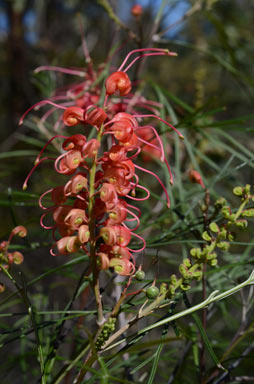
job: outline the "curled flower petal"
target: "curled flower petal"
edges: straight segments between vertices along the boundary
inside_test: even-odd
[[[107,115],[104,109],[94,106],[90,106],[88,107],[87,108],[84,117],[85,121],[89,124],[98,128],[100,128],[107,118]],[[93,109],[90,108],[92,107]]]
[[[116,244],[116,233],[114,229],[115,228],[111,226],[107,226],[100,229],[100,234],[99,234],[103,239],[106,245],[112,245]]]
[[[120,275],[125,276],[131,275],[135,272],[135,268],[133,264],[128,260],[126,259],[112,258],[110,261],[110,267],[113,267],[115,272]]]
[[[111,95],[119,91],[120,95],[122,96],[126,96],[131,90],[131,82],[128,76],[125,72],[119,71],[111,74],[107,79],[105,84],[106,92],[107,95]]]
[[[23,226],[18,226],[14,228],[11,232],[12,235],[15,236],[13,235],[18,235],[20,237],[25,237],[27,234],[27,229]]]
[[[117,203],[118,202],[118,198],[114,185],[113,185],[109,183],[103,183],[101,188],[100,191],[100,196],[101,200],[105,203],[108,209],[113,209]]]
[[[67,236],[57,241],[56,244],[59,254],[66,254],[73,253],[78,251],[80,247],[80,244],[77,236]]]
[[[68,138],[63,142],[62,147],[65,151],[73,150],[74,149],[81,150],[84,145],[86,142],[87,141],[85,136],[80,134],[77,134],[73,135]]]
[[[66,205],[62,205],[64,206],[60,206],[54,209],[53,216],[54,221],[58,224],[63,224],[65,223],[65,219],[68,213],[71,211],[72,207],[73,206]]]
[[[19,265],[20,264],[24,261],[24,257],[22,253],[18,251],[15,251],[13,254],[13,261],[14,263]]]
[[[125,247],[128,245],[131,240],[131,234],[132,234],[130,230],[129,229],[122,226],[113,226],[112,228],[114,229],[116,236],[116,244],[120,246]]]
[[[97,262],[97,266],[98,266],[100,270],[105,270],[109,268],[110,266],[110,262],[107,254],[102,252],[98,252],[100,253],[97,253],[97,258],[98,256]]]
[[[81,244],[87,243],[89,241],[90,235],[89,229],[88,225],[82,225],[79,227],[78,234],[78,238]]]
[[[82,153],[85,159],[86,158],[90,158],[94,159],[97,155],[98,151],[100,147],[100,142],[96,139],[92,139],[86,143],[82,148]]]
[[[89,222],[88,221],[88,219],[84,210],[76,208],[74,208],[69,211],[64,220],[64,223],[68,225],[73,228],[78,228],[81,224]]]
[[[87,190],[87,183],[88,183],[86,175],[82,173],[78,173],[73,176],[72,177],[66,184],[64,188],[64,195],[67,196],[73,194],[75,194],[74,195],[79,193],[83,190]]]
[[[74,106],[72,106],[70,107],[65,109],[62,119],[63,119],[65,125],[70,126],[75,126],[79,124],[80,122],[84,121],[83,117],[84,115],[84,111],[82,108]]]

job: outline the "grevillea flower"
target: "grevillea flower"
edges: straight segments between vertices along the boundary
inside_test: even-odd
[[[194,170],[190,170],[189,172],[189,176],[190,182],[199,184],[203,187],[201,188],[205,188],[205,186],[203,182],[202,177],[198,171]]]
[[[128,76],[125,72],[121,71],[119,71],[112,73],[107,79],[105,85],[107,95],[112,95],[118,91],[121,96],[126,96],[131,90],[131,82]]]
[[[165,193],[168,207],[170,203],[167,189],[157,174],[136,164],[136,158],[144,148],[155,155],[167,166],[171,182],[173,182],[171,170],[166,157],[162,141],[153,122],[162,123],[182,137],[181,133],[168,122],[158,116],[158,103],[146,100],[143,96],[136,96],[131,94],[132,85],[127,72],[136,61],[145,56],[175,56],[176,54],[167,50],[157,48],[137,49],[129,53],[118,70],[109,75],[105,82],[106,92],[103,108],[96,105],[102,97],[99,85],[93,85],[96,80],[96,74],[91,66],[84,75],[85,80],[81,85],[70,87],[64,97],[72,99],[72,104],[62,103],[58,105],[51,100],[38,105],[50,104],[56,109],[64,110],[60,118],[63,124],[70,127],[81,124],[97,135],[89,139],[80,132],[69,137],[58,135],[52,137],[37,156],[36,163],[25,181],[25,186],[32,173],[40,164],[49,158],[41,156],[55,138],[63,139],[62,152],[54,161],[55,171],[66,178],[62,185],[56,186],[43,193],[38,201],[43,211],[41,222],[42,227],[52,231],[54,244],[51,250],[51,255],[64,255],[82,251],[88,254],[94,270],[105,270],[111,268],[120,275],[132,275],[135,271],[135,253],[141,252],[146,246],[144,239],[134,232],[139,227],[141,210],[133,205],[129,204],[130,200],[143,201],[149,198],[150,190],[139,183],[140,174],[144,172],[154,177],[158,182]],[[130,247],[132,240],[136,240],[141,246]],[[139,105],[147,114],[138,114],[137,109]],[[52,201],[44,205],[47,197]],[[66,70],[65,74],[75,74]],[[120,100],[118,96],[127,96]],[[146,123],[152,119],[153,123]]]
[[[84,121],[83,117],[84,115],[84,111],[82,108],[73,106],[71,107],[66,108],[63,114],[63,120],[65,125],[70,126],[75,126],[79,124],[80,122]]]
[[[25,227],[23,226],[16,226],[11,232],[7,241],[2,241],[0,244],[0,272],[2,268],[7,269],[11,266],[12,263],[17,264],[17,265],[22,263],[24,259],[23,255],[20,251],[9,252],[9,248],[11,241],[14,236],[24,237],[27,235],[27,231]],[[0,282],[0,293],[4,292],[5,288],[4,284]]]

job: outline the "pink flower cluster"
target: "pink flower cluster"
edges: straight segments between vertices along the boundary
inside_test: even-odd
[[[29,178],[38,165],[48,158],[42,156],[45,149],[56,137],[65,139],[62,145],[63,153],[54,160],[54,168],[57,173],[70,176],[69,180],[65,184],[46,191],[40,198],[39,203],[44,212],[41,218],[41,224],[45,229],[52,229],[57,253],[51,248],[52,255],[61,254],[70,254],[82,249],[92,257],[96,257],[97,268],[101,271],[112,267],[119,275],[132,275],[135,271],[135,259],[133,254],[142,251],[145,247],[145,240],[134,232],[140,225],[140,209],[129,203],[129,200],[142,201],[149,198],[150,194],[148,189],[140,185],[137,170],[145,172],[155,177],[165,192],[168,207],[170,203],[166,188],[160,179],[155,173],[136,164],[135,160],[143,146],[155,153],[166,165],[169,171],[171,183],[173,183],[172,173],[164,152],[163,144],[155,128],[151,125],[139,125],[143,118],[151,118],[156,119],[164,123],[182,136],[171,124],[154,114],[148,114],[128,113],[124,107],[122,111],[115,112],[114,105],[110,103],[109,96],[114,95],[126,96],[130,94],[132,85],[126,72],[140,57],[158,55],[176,55],[166,50],[153,48],[136,50],[129,53],[120,68],[106,79],[105,85],[106,93],[103,109],[94,104],[88,105],[84,104],[58,107],[64,109],[62,120],[65,125],[71,127],[80,124],[95,127],[98,136],[89,140],[82,134],[75,134],[70,137],[58,135],[51,138],[41,151],[36,160],[36,164],[29,174],[24,184],[25,188]],[[132,249],[128,246],[133,236],[143,243],[139,249]],[[53,205],[49,208],[43,205],[43,198],[50,193]],[[45,224],[45,219],[50,214],[54,220],[52,225]],[[132,54],[137,52],[140,54],[127,65],[127,61]],[[102,142],[106,136],[109,148],[105,151]],[[91,249],[95,249],[96,254],[92,255]],[[149,142],[144,138],[149,135]]]

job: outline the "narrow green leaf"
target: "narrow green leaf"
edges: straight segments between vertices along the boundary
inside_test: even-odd
[[[219,369],[226,370],[221,364],[214,351],[212,346],[204,329],[201,322],[199,317],[196,313],[192,313],[192,316],[199,330],[201,335],[209,354],[212,359],[214,363]],[[183,295],[183,299],[185,304],[187,308],[191,308],[191,305],[185,292]]]

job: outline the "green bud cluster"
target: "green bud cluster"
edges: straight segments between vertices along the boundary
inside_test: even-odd
[[[220,226],[214,222],[210,222],[208,230],[203,232],[202,237],[207,243],[203,248],[193,248],[190,252],[191,256],[199,263],[206,263],[214,267],[217,263],[217,259],[216,248],[226,252],[230,249],[230,242],[234,241],[235,235],[230,229],[234,226],[240,229],[244,229],[249,225],[245,218],[254,217],[254,208],[243,209],[250,199],[254,200],[253,197],[250,193],[250,184],[243,187],[239,186],[234,188],[233,194],[241,198],[242,203],[236,213],[232,213],[231,209],[224,198],[218,199],[215,203],[215,209],[220,211],[221,215],[226,221]]]
[[[211,266],[215,266],[217,263],[217,254],[214,252],[213,252],[215,245],[214,239],[213,241],[211,241],[210,245],[206,245],[203,249],[199,248],[192,248],[190,252],[191,255],[195,260],[198,264],[206,263]]]
[[[102,328],[101,332],[97,339],[95,343],[96,350],[99,351],[104,343],[107,341],[110,335],[115,329],[116,318],[110,317],[104,324]]]
[[[182,291],[186,291],[191,288],[190,283],[193,280],[200,280],[202,276],[202,271],[194,268],[193,267],[191,263],[190,259],[186,258],[187,259],[184,259],[182,264],[180,264],[179,269],[179,271],[182,277],[178,280],[175,274],[171,275],[169,287],[167,296],[171,298],[174,297],[176,291],[179,287]]]
[[[250,200],[254,201],[254,195],[251,195],[251,188],[249,184],[244,187],[238,186],[233,189],[233,194],[241,199],[241,204],[237,211],[233,213],[225,198],[219,198],[214,204],[215,211],[212,217],[216,217],[220,213],[224,221],[220,226],[215,221],[210,222],[208,228],[202,234],[202,238],[207,243],[201,248],[193,248],[190,250],[190,254],[194,262],[191,263],[190,259],[184,259],[182,263],[179,267],[179,271],[181,275],[179,279],[173,274],[170,278],[170,282],[167,296],[171,298],[175,296],[175,293],[178,288],[185,291],[191,288],[190,283],[193,280],[200,280],[202,276],[201,264],[206,264],[212,266],[218,265],[216,249],[226,252],[230,249],[230,242],[234,241],[235,237],[235,233],[231,230],[233,226],[240,229],[244,229],[248,226],[247,218],[254,217],[254,208],[246,208],[246,206]],[[202,206],[200,210],[205,210]]]

